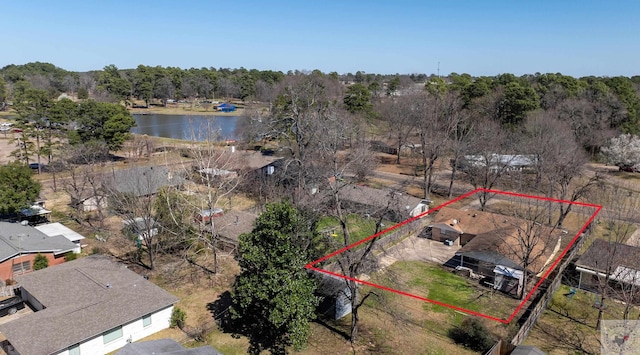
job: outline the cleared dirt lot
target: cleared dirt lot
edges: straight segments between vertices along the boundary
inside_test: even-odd
[[[9,162],[14,160],[14,158],[10,156],[11,152],[19,148],[16,142],[12,142],[13,138],[13,133],[9,133],[5,134],[0,132],[0,164],[5,164]]]

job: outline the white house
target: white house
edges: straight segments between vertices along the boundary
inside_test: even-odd
[[[22,298],[30,305],[34,312],[0,325],[0,332],[7,338],[0,344],[7,354],[60,354],[65,355],[88,354],[106,354],[119,349],[129,343],[143,338],[169,327],[173,306],[179,299],[130,270],[123,264],[112,261],[107,256],[93,255],[16,277],[16,281],[20,284]]]
[[[49,223],[44,225],[35,226],[35,230],[36,229],[48,236],[51,237],[62,235],[77,246],[74,250],[74,253],[81,253],[81,242],[85,237],[65,226],[60,223]]]
[[[462,170],[471,167],[481,168],[489,165],[490,170],[495,171],[522,171],[533,168],[536,164],[537,160],[534,155],[516,155],[496,154],[492,154],[487,156],[481,155],[465,155],[460,162]]]

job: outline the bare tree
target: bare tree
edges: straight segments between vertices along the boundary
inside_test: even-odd
[[[184,152],[187,157],[179,163],[177,173],[185,178],[181,191],[167,190],[160,194],[160,200],[156,200],[155,211],[156,215],[164,224],[161,229],[177,241],[172,244],[184,246],[184,257],[190,262],[195,263],[195,256],[200,255],[213,258],[213,267],[211,273],[219,273],[219,258],[221,243],[221,235],[228,225],[216,216],[234,209],[232,198],[244,178],[242,167],[243,161],[240,152],[236,152],[220,144],[219,136],[211,121],[204,125],[192,127],[192,139],[198,142]],[[195,220],[199,214],[202,218]]]
[[[404,145],[408,143],[408,139],[415,128],[415,120],[412,118],[416,115],[412,111],[412,103],[416,100],[422,99],[422,95],[409,95],[405,96],[394,96],[376,103],[376,110],[387,123],[391,138],[395,140],[397,152],[396,164],[400,164],[401,152]]]
[[[298,75],[286,78],[281,84],[281,90],[265,127],[267,130],[262,134],[282,140],[280,146],[286,154],[284,167],[288,172],[289,181],[295,181],[289,190],[298,194],[309,189],[308,184],[317,184],[312,181],[318,178],[318,166],[314,159],[314,154],[318,151],[317,147],[324,139],[321,128],[324,123],[338,119],[344,119],[344,115],[338,118],[336,101],[340,98],[335,80],[320,74]],[[293,203],[298,204],[298,197],[293,195]],[[342,135],[341,137],[348,138],[348,136]]]
[[[275,89],[274,85],[266,82],[262,80],[258,80],[255,85],[256,87],[256,93],[255,95],[257,100],[264,103],[272,103],[275,98]]]
[[[541,272],[547,267],[554,254],[554,249],[560,245],[563,234],[556,224],[549,226],[544,224],[547,214],[547,210],[544,201],[533,199],[513,200],[507,211],[502,212],[508,217],[503,220],[495,221],[496,229],[495,234],[500,236],[501,242],[497,245],[497,249],[500,253],[517,262],[522,269],[523,275],[523,283],[520,298],[524,298],[527,292],[529,279]]]
[[[612,287],[616,298],[621,300],[624,302],[625,306],[623,313],[623,319],[628,320],[632,307],[637,304],[640,299],[640,276],[637,270],[625,267],[616,270],[615,276],[617,280],[616,284]],[[640,321],[640,313],[638,319]]]
[[[366,212],[356,207],[356,211],[346,206],[345,191],[354,188],[357,180],[346,177],[347,173],[364,169],[369,165],[368,159],[371,155],[365,140],[357,140],[356,146],[350,144],[350,153],[345,152],[343,136],[346,132],[358,130],[358,123],[343,119],[338,113],[335,117],[323,121],[320,128],[322,139],[314,156],[326,177],[320,181],[321,187],[315,197],[308,202],[305,208],[315,210],[322,214],[333,217],[338,223],[341,236],[337,238],[330,236],[324,242],[334,248],[339,249],[346,248],[355,242],[352,238],[353,225],[348,216],[354,213],[361,215],[366,215],[374,220],[375,228],[371,231],[374,235],[382,229],[384,219],[391,211],[401,213],[404,207],[398,202],[400,194],[389,192],[374,192],[385,194],[384,204],[371,203]],[[358,247],[346,249],[337,256],[336,263],[342,275],[346,276],[345,283],[347,291],[344,295],[351,305],[351,317],[350,338],[351,342],[355,342],[358,336],[359,314],[360,308],[369,297],[376,295],[372,290],[362,295],[358,290],[358,283],[354,280],[362,274],[377,270],[377,263],[373,251],[380,237],[375,237],[364,242]],[[366,204],[367,196],[360,196]]]
[[[67,92],[73,93],[77,92],[79,85],[79,79],[77,75],[75,74],[68,74],[64,76],[62,84]]]
[[[228,150],[221,149],[210,142],[204,145],[192,150],[193,164],[193,169],[188,175],[192,181],[198,182],[193,188],[193,193],[199,193],[200,198],[187,200],[192,202],[199,211],[208,211],[212,214],[209,219],[202,222],[203,229],[197,235],[198,241],[207,247],[199,251],[210,251],[213,258],[213,272],[218,273],[219,264],[218,259],[220,239],[220,234],[225,226],[220,224],[213,216],[215,209],[225,207],[229,210],[233,208],[231,201],[232,195],[240,184],[242,177],[238,175],[239,162],[238,155]],[[191,244],[192,249],[198,244]]]
[[[528,115],[527,119],[524,126],[524,146],[526,150],[526,154],[531,156],[532,169],[535,174],[535,181],[532,187],[537,191],[543,190],[541,185],[548,166],[553,162],[557,160],[557,154],[562,150],[567,141],[574,141],[573,135],[567,124],[555,118],[556,114],[548,111],[538,110]]]
[[[467,152],[469,155],[464,156],[459,162],[459,168],[464,174],[468,181],[476,188],[485,188],[480,192],[478,192],[478,197],[481,209],[484,210],[487,203],[494,195],[488,191],[494,188],[500,181],[504,174],[509,171],[510,165],[515,157],[513,154],[509,133],[502,129],[500,125],[494,121],[486,120],[477,122],[476,128],[471,137],[474,143]]]
[[[626,114],[624,107],[614,95],[589,94],[587,91],[581,98],[574,98],[568,99],[560,103],[558,107],[559,118],[569,123],[576,139],[582,147],[589,150],[593,157],[600,146],[606,144],[607,140],[616,135],[616,127],[618,127]]]
[[[460,112],[460,119],[459,121],[452,130],[449,136],[447,143],[451,157],[450,162],[451,168],[451,172],[448,190],[448,197],[452,199],[452,194],[453,186],[458,168],[459,163],[465,152],[469,151],[470,147],[473,143],[471,140],[473,131],[476,124],[466,109]]]
[[[93,144],[83,144],[76,146],[65,146],[62,156],[63,170],[67,171],[69,176],[63,180],[63,189],[70,196],[72,211],[72,217],[79,223],[89,228],[99,235],[106,231],[105,221],[108,215],[107,206],[107,193],[105,175],[108,168],[104,163],[104,156],[108,154],[108,149],[105,143],[97,143]]]
[[[549,146],[549,150],[546,157],[543,161],[543,169],[547,181],[549,197],[554,197],[562,200],[577,201],[585,197],[594,188],[602,183],[602,179],[598,172],[590,176],[588,176],[584,168],[587,160],[583,149],[573,140],[567,138],[560,144],[554,144]],[[573,208],[573,204],[560,204],[560,213],[556,224],[561,226],[567,216]]]
[[[443,92],[433,91],[427,95],[423,105],[419,105],[416,127],[417,126],[420,138],[422,164],[424,168],[423,178],[424,192],[424,196],[426,199],[430,198],[435,169],[435,164],[445,151],[447,143],[451,134],[458,126],[460,119],[460,113],[462,109],[462,101],[458,93],[450,91],[443,90]]]

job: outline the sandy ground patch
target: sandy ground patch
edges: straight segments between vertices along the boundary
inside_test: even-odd
[[[425,261],[443,264],[454,256],[460,248],[459,246],[446,246],[444,243],[421,237],[415,236],[409,236],[401,242],[386,250],[380,261],[381,267],[386,267],[397,261]]]
[[[6,134],[0,132],[0,164],[6,164],[16,159],[10,156],[10,153],[18,149],[18,146],[16,142],[11,142],[14,138],[14,134],[10,133]]]

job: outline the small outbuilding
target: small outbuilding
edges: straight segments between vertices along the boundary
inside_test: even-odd
[[[335,320],[341,319],[352,312],[351,302],[350,301],[351,291],[347,284],[346,280],[332,275],[319,272],[315,272],[314,275],[318,281],[318,286],[316,290],[316,295],[320,297],[321,301],[318,307],[318,312],[323,315]]]
[[[209,223],[212,218],[223,216],[224,212],[221,208],[216,207],[212,209],[208,209],[200,210],[200,211],[196,213],[195,220],[198,223]]]
[[[46,235],[50,237],[63,236],[76,245],[76,248],[74,249],[74,253],[81,253],[81,242],[85,237],[60,223],[50,223],[37,226],[35,228]]]

